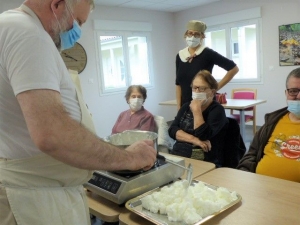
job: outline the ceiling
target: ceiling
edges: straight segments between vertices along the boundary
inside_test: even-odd
[[[214,2],[221,1],[219,0],[95,0],[96,5],[113,6],[120,7],[135,8],[149,10],[153,10],[169,12],[176,12],[184,10],[203,5],[209,4]]]

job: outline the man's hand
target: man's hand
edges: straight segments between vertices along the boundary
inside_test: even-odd
[[[155,162],[157,158],[157,151],[153,148],[154,144],[152,140],[144,140],[142,141],[138,141],[126,148],[126,152],[127,151],[132,154],[132,158],[133,158],[132,162],[128,165],[128,169],[131,170],[138,170],[142,168],[143,170],[147,170],[151,169]]]

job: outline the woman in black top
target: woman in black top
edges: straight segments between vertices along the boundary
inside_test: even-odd
[[[236,75],[239,70],[235,63],[231,60],[225,57],[213,50],[207,47],[203,43],[205,36],[206,24],[201,21],[192,20],[187,23],[187,29],[184,35],[187,45],[187,47],[179,51],[176,57],[176,94],[177,106],[178,110],[184,103],[191,101],[191,92],[190,85],[193,78],[195,74],[202,70],[208,70],[211,74],[213,69],[214,65],[217,65],[227,71],[227,72],[217,85],[216,91],[220,89],[224,86]]]
[[[228,122],[223,106],[213,100],[218,84],[209,71],[203,70],[196,74],[191,85],[193,101],[184,104],[180,109],[175,119],[168,130],[170,137],[176,140],[172,150],[171,149],[171,154],[194,158],[214,163],[218,167],[222,166],[223,160],[223,154],[224,138],[227,130]]]

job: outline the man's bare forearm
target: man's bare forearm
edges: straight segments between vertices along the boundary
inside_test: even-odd
[[[132,165],[132,161],[133,157],[138,157],[132,153],[116,147],[103,141],[84,127],[74,120],[73,120],[60,102],[60,94],[57,92],[49,90],[36,90],[32,91],[28,91],[20,94],[17,97],[21,107],[32,139],[38,148],[43,152],[65,163],[79,168],[95,170],[103,169],[104,170],[119,170],[127,168],[128,169],[134,169],[135,165]]]

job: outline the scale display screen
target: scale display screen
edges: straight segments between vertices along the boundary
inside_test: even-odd
[[[93,174],[92,178],[88,181],[89,183],[94,185],[98,187],[114,194],[116,194],[119,189],[121,185],[121,182],[117,181],[102,175],[97,173],[93,173]]]

